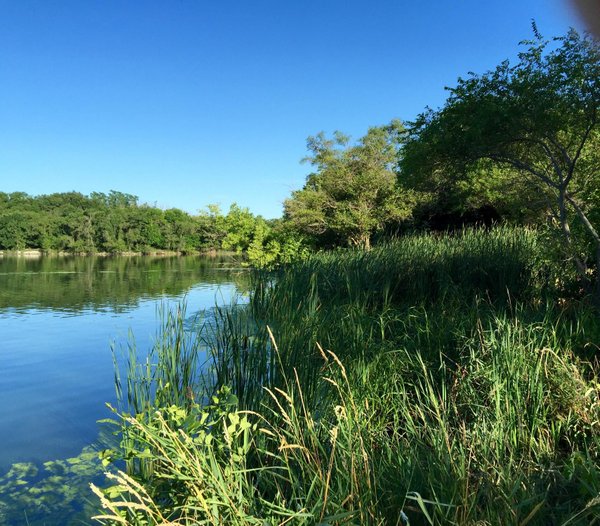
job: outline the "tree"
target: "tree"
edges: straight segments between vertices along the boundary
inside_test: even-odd
[[[164,214],[162,210],[146,205],[142,205],[137,210],[137,215],[139,227],[140,240],[138,249],[161,248],[165,246],[164,233],[166,229]]]
[[[399,121],[393,121],[389,126],[370,128],[365,136],[355,146],[349,146],[349,139],[337,131],[332,139],[327,139],[323,133],[308,138],[307,146],[311,154],[305,159],[317,169],[308,176],[304,188],[294,192],[284,203],[285,218],[302,233],[324,239],[329,238],[338,243],[369,248],[373,234],[382,230],[386,223],[403,219],[409,215],[410,205],[408,196],[399,194],[394,169],[403,129]]]
[[[309,254],[309,248],[302,235],[292,228],[290,224],[280,219],[257,222],[252,241],[247,250],[247,258],[250,265],[259,268],[274,268],[282,264],[286,264],[306,258]]]
[[[253,215],[248,208],[241,207],[236,203],[232,203],[228,212],[224,219],[224,225],[226,234],[222,240],[222,248],[226,250],[231,250],[240,254],[247,251],[251,243],[258,224],[265,222],[262,217]]]
[[[222,213],[219,204],[208,204],[204,210],[200,210],[198,216],[195,217],[199,238],[199,249],[217,250],[221,248],[223,240],[227,234],[225,217]]]
[[[32,212],[15,209],[0,213],[0,249],[17,250],[22,250],[31,246],[31,240],[35,235],[35,222],[36,218]]]
[[[168,249],[182,252],[193,250],[198,244],[196,224],[192,217],[188,213],[175,208],[165,210],[164,215],[166,226],[165,241]]]
[[[514,67],[506,60],[494,70],[480,75],[470,73],[468,78],[459,80],[442,109],[435,111],[428,109],[409,125],[406,142],[401,153],[400,171],[402,179],[417,188],[443,185],[464,179],[476,164],[486,160],[519,176],[529,189],[529,197],[546,199],[548,212],[560,229],[563,248],[568,258],[572,260],[584,285],[592,292],[592,279],[587,254],[581,249],[583,240],[575,238],[571,224],[578,221],[593,247],[596,271],[600,268],[600,237],[592,219],[596,202],[592,197],[598,188],[600,172],[600,125],[598,119],[600,100],[600,53],[596,43],[589,35],[580,36],[574,29],[565,36],[548,41],[543,39],[533,23],[534,39],[521,43],[527,46]],[[596,278],[595,294],[600,298],[600,280]]]

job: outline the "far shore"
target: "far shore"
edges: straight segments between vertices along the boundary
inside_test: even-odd
[[[87,256],[108,257],[119,256],[130,257],[143,256],[168,257],[188,255],[192,255],[208,257],[232,256],[239,255],[234,252],[219,250],[195,251],[173,251],[160,249],[144,251],[102,252],[79,252],[35,249],[25,249],[21,250],[0,250],[0,258],[7,257],[14,257],[34,259],[44,257],[56,257]]]

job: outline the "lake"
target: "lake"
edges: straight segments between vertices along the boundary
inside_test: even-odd
[[[231,259],[192,257],[44,257],[35,259],[0,257],[0,398],[3,403],[0,415],[0,524],[66,524],[82,518],[90,511],[88,482],[102,477],[96,451],[102,447],[98,420],[112,416],[104,403],[115,403],[115,395],[112,344],[117,349],[126,347],[132,333],[138,349],[147,350],[157,333],[160,309],[172,307],[185,300],[188,316],[220,304],[228,304],[247,289],[248,275],[244,270],[234,268]]]

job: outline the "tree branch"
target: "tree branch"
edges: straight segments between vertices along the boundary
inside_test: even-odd
[[[548,141],[562,154],[564,162],[571,167],[572,160],[566,148],[558,141],[549,134],[545,135],[545,136]]]
[[[518,138],[513,142],[522,142],[535,144],[540,145],[550,159],[551,162],[558,177],[562,184],[564,184],[563,171],[558,161],[555,157],[552,151],[548,145],[544,141],[540,139],[526,138]]]
[[[508,164],[513,167],[518,169],[526,171],[530,173],[539,179],[552,188],[559,190],[560,186],[551,179],[525,162],[500,155],[496,154],[490,154],[484,157],[494,161]]]
[[[576,201],[569,194],[565,194],[565,198],[573,207],[577,213],[583,223],[596,242],[596,244],[600,246],[600,236],[585,214],[582,209]]]
[[[566,185],[571,180],[574,174],[575,167],[577,162],[580,157],[586,142],[589,136],[596,125],[596,114],[594,111],[594,116],[588,127],[587,127],[574,157],[570,166],[568,174],[566,180]]]

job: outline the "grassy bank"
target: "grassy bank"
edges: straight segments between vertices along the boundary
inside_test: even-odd
[[[534,231],[499,229],[488,232],[469,231],[455,236],[412,236],[365,252],[349,251],[319,254],[276,273],[257,273],[249,307],[220,309],[200,333],[192,330],[183,313],[172,313],[165,321],[163,335],[146,364],[138,363],[133,350],[126,384],[121,381],[125,406],[119,420],[123,447],[110,458],[124,458],[128,469],[102,497],[106,513],[99,521],[135,524],[506,524],[594,524],[600,509],[599,431],[600,421],[599,386],[595,358],[600,331],[597,314],[584,302],[560,297],[554,286],[559,270],[545,264],[544,248]],[[198,368],[198,349],[210,349],[209,368]]]

